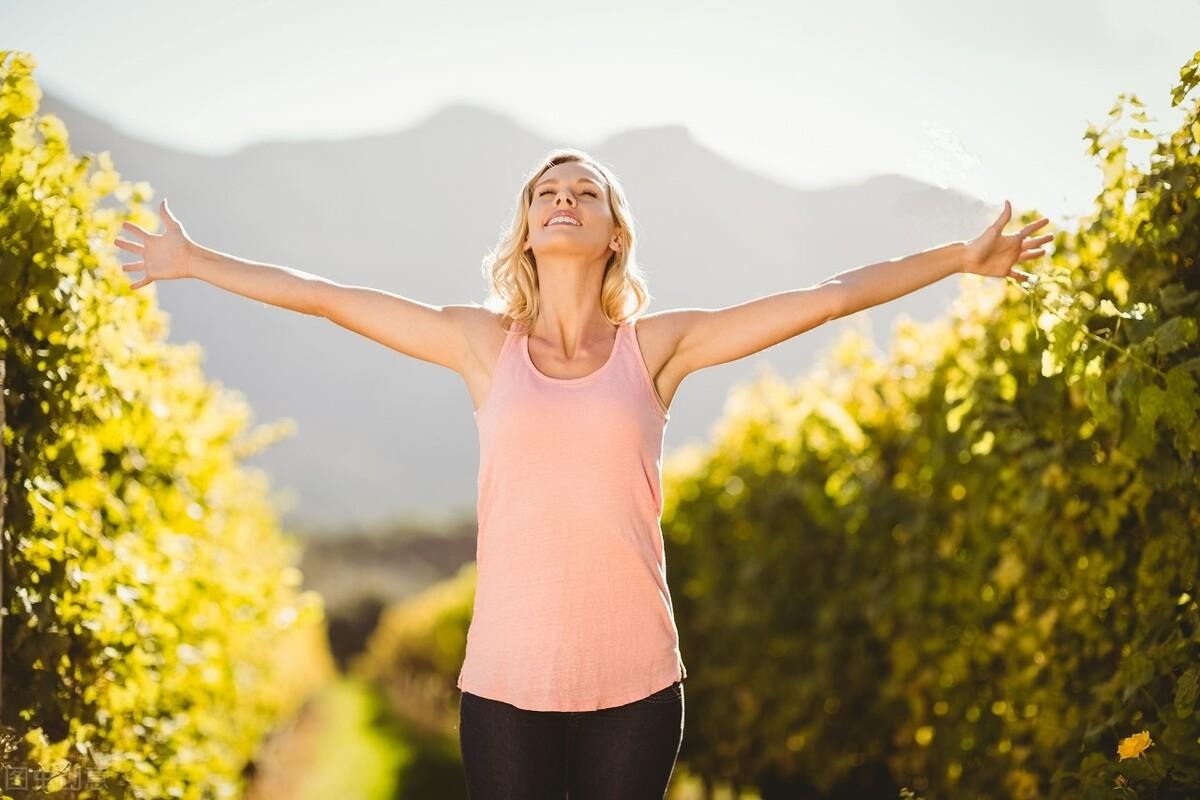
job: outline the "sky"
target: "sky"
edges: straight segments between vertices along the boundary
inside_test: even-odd
[[[0,0],[0,48],[32,51],[42,87],[135,137],[176,148],[215,155],[261,140],[339,139],[406,128],[451,103],[471,103],[505,115],[560,146],[587,147],[614,133],[647,126],[685,125],[697,141],[746,169],[797,187],[814,188],[893,172],[964,192],[997,206],[1009,198],[1016,214],[1032,208],[1062,222],[1089,212],[1101,178],[1082,137],[1089,123],[1102,126],[1119,93],[1133,94],[1147,106],[1152,130],[1171,130],[1181,116],[1168,102],[1180,68],[1200,46],[1200,0],[1014,0],[1003,3],[950,0],[815,2],[611,0],[601,3],[464,1],[410,2],[282,0],[207,0],[202,4],[112,0],[89,4],[55,0]],[[1144,164],[1151,145],[1134,140],[1131,160]]]

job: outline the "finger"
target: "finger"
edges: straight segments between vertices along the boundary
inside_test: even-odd
[[[144,261],[135,261],[122,265],[122,269],[125,273],[136,271],[144,271]]]
[[[1004,208],[997,219],[994,225],[998,230],[1002,230],[1005,225],[1011,217],[1011,206],[1007,198],[1004,203]]]
[[[149,238],[152,234],[139,226],[129,221],[124,221],[122,227],[129,231],[141,236],[144,238]]]
[[[136,290],[152,282],[152,278],[146,277],[130,286],[131,290]]]
[[[119,248],[131,252],[139,254],[143,252],[143,246],[141,243],[122,239],[115,239],[114,244]]]
[[[1043,236],[1023,242],[1023,246],[1028,247],[1035,246],[1047,243],[1053,240],[1054,236],[1053,234],[1048,234]]]
[[[1021,235],[1024,236],[1049,223],[1049,219],[1044,217],[1025,226],[1021,231]]]
[[[160,216],[164,221],[169,223],[177,221],[169,209],[167,198],[165,196],[160,203],[159,210]]]
[[[1038,248],[1033,250],[1029,250],[1023,253],[1018,257],[1017,261],[1024,261],[1041,256],[1045,254],[1043,249]]]

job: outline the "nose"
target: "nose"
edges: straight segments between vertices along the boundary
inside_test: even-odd
[[[561,191],[555,195],[555,204],[557,208],[561,199],[565,197],[569,198],[571,204],[574,205],[576,201],[574,199],[573,195],[568,194],[563,191]]]

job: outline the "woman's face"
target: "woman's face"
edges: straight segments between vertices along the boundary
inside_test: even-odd
[[[528,212],[529,231],[524,249],[532,249],[537,258],[559,255],[589,256],[605,260],[619,244],[613,246],[616,229],[609,203],[608,192],[603,176],[591,167],[577,162],[567,162],[550,167],[536,180]],[[572,218],[577,224],[560,218],[564,215]]]

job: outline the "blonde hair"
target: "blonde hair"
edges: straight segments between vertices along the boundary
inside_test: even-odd
[[[540,312],[540,298],[535,257],[521,247],[529,231],[528,211],[533,195],[533,188],[543,173],[552,166],[569,162],[585,164],[600,173],[606,182],[610,208],[616,227],[621,250],[611,253],[605,268],[600,295],[602,313],[611,324],[618,325],[642,312],[649,304],[651,298],[643,272],[635,257],[636,236],[634,216],[621,185],[611,170],[584,151],[573,148],[557,148],[549,152],[527,177],[518,197],[510,227],[497,244],[483,259],[482,270],[491,291],[483,306],[494,311],[501,311],[512,320],[527,322],[526,331],[531,329]]]

